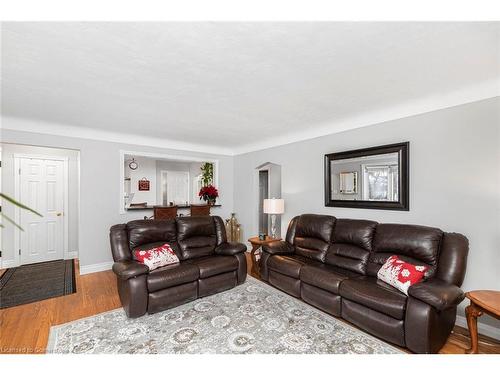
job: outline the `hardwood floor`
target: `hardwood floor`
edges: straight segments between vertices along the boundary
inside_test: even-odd
[[[25,305],[0,310],[0,353],[20,354],[25,353],[44,353],[47,344],[50,327],[115,309],[121,306],[117,292],[115,275],[110,271],[99,272],[81,276],[76,272],[77,293],[71,295],[54,298]],[[463,354],[469,346],[469,337],[466,329],[456,326],[454,331],[440,352],[450,354]],[[500,354],[500,342],[480,335],[479,353],[493,353]],[[250,267],[251,259],[247,253]]]
[[[80,276],[77,267],[76,278],[77,292],[73,294],[0,310],[0,353],[8,353],[12,354],[21,353],[44,353],[47,344],[50,327],[115,309],[121,306],[117,292],[115,275],[110,271],[101,272]]]

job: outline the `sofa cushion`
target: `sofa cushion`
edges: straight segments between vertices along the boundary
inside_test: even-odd
[[[158,220],[136,220],[127,223],[127,227],[130,249],[133,249],[144,244],[157,243],[161,242],[162,244],[167,243],[173,243],[177,241],[177,234],[176,225],[174,220],[156,221]]]
[[[396,319],[404,319],[405,310],[406,306],[407,296],[396,289],[373,277],[363,276],[345,280],[340,284],[339,292],[342,297],[390,316]]]
[[[328,250],[325,259],[325,263],[343,268],[362,274],[366,274],[366,269],[372,245],[373,237],[377,223],[373,221],[363,220],[337,219],[335,225],[333,236],[333,243]]]
[[[293,241],[296,254],[300,255],[307,258],[323,261],[331,241],[335,219],[334,217],[326,215],[305,214],[300,216],[295,227],[295,235]]]
[[[371,251],[372,247],[373,236],[375,232],[375,228],[377,227],[377,222],[366,220],[344,219],[337,219],[335,225],[333,237],[333,242],[336,243],[349,244],[363,249],[367,251]]]
[[[237,270],[239,265],[238,260],[233,256],[226,256],[219,255],[207,257],[191,259],[184,262],[189,264],[197,266],[199,270],[199,277],[203,279],[220,274]]]
[[[328,291],[337,294],[339,293],[339,287],[341,282],[351,276],[356,275],[355,273],[339,268],[319,263],[317,264],[312,264],[304,265],[300,270],[300,280],[306,283]]]
[[[217,243],[216,227],[212,216],[201,216],[199,217],[182,217],[176,219],[178,235],[178,242],[182,258],[184,260],[208,256],[213,254]]]
[[[150,272],[147,278],[147,285],[149,292],[152,292],[197,280],[199,277],[199,270],[197,266],[182,262],[177,264],[165,266],[154,270]]]
[[[300,270],[303,265],[308,264],[314,264],[318,262],[308,258],[296,255],[274,255],[269,258],[267,264],[268,268],[272,270],[280,273],[294,278],[299,279],[300,275]]]
[[[341,244],[333,243],[328,250],[325,259],[325,263],[331,265],[343,268],[347,270],[353,271],[363,275],[366,274],[366,269],[370,253],[362,248],[354,245],[339,243]]]
[[[323,241],[319,239],[308,237],[295,237],[294,244],[295,249],[295,253],[302,256],[322,262],[324,258],[329,247],[329,243]]]
[[[436,270],[441,242],[443,237],[443,232],[437,228],[415,225],[391,224],[378,224],[376,230],[372,252],[368,263],[367,274],[371,276],[375,276],[380,268],[391,255],[398,255],[400,259],[418,266],[423,265],[429,266],[426,276],[427,278],[433,276]]]

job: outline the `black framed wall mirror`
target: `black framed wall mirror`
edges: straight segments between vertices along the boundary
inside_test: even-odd
[[[394,144],[329,154],[325,155],[325,206],[394,210],[409,211],[409,142]]]

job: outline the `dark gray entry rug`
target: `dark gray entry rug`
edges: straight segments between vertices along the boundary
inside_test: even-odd
[[[98,315],[57,326],[51,327],[47,353],[191,353],[195,354],[206,353],[341,353],[384,354],[403,353],[402,351],[336,319],[256,279],[249,277],[245,283],[230,290],[194,301],[160,313],[146,315],[136,319],[128,319],[122,309],[118,309]]]
[[[10,268],[4,272],[0,279],[0,308],[2,309],[55,297],[71,294],[76,292],[75,274],[74,260],[57,260],[54,261],[25,265],[18,267]]]

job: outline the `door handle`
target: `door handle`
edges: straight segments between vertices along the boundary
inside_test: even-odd
[[[63,215],[61,214],[63,213],[58,212],[60,213],[57,213],[56,216],[58,216],[58,217]]]

